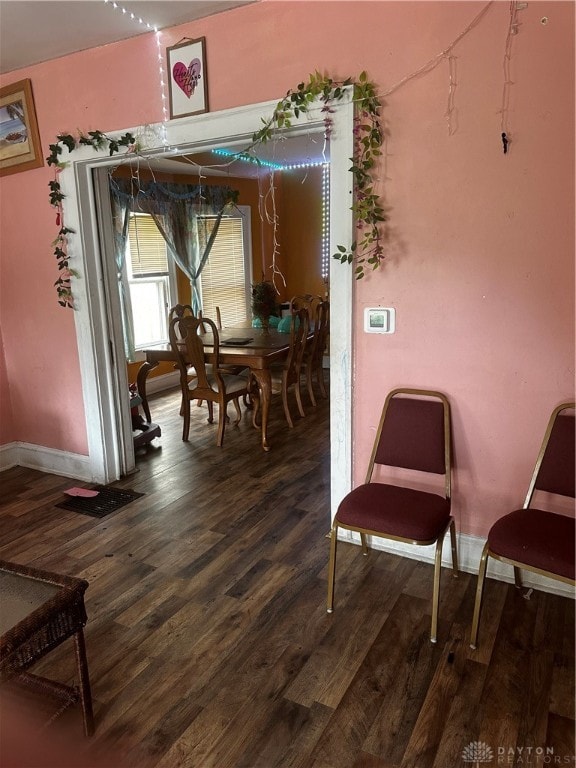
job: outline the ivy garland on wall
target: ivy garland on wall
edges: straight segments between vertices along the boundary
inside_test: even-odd
[[[383,245],[383,227],[386,217],[378,195],[375,191],[374,166],[383,144],[383,133],[380,121],[381,103],[377,97],[375,84],[369,81],[366,72],[362,72],[356,80],[349,78],[338,81],[316,71],[278,102],[272,115],[254,135],[250,147],[238,155],[254,154],[257,146],[273,140],[278,132],[291,127],[293,120],[308,112],[316,99],[321,100],[326,141],[330,140],[335,106],[344,99],[348,87],[353,87],[353,101],[355,106],[353,150],[350,171],[353,175],[353,203],[351,207],[356,221],[357,237],[349,247],[338,245],[334,257],[344,264],[354,265],[356,279],[363,278],[367,268],[377,269],[385,257]],[[50,183],[50,204],[56,209],[56,223],[59,228],[58,235],[52,244],[60,275],[55,283],[59,305],[73,309],[71,278],[78,275],[70,266],[67,252],[68,238],[75,231],[64,226],[63,211],[64,196],[59,181],[59,174],[67,165],[61,158],[64,146],[70,153],[81,146],[90,146],[96,151],[107,151],[111,157],[125,147],[129,153],[137,153],[139,148],[136,138],[129,132],[118,138],[113,138],[100,131],[90,131],[87,135],[81,134],[76,138],[70,134],[58,134],[56,143],[49,145],[50,153],[46,162],[55,168],[55,178]]]
[[[67,251],[68,235],[76,232],[64,225],[63,208],[64,195],[59,182],[59,174],[66,167],[67,163],[61,161],[60,157],[65,146],[70,153],[80,146],[92,146],[95,151],[108,150],[110,157],[118,152],[121,147],[127,147],[129,151],[135,151],[137,147],[135,138],[131,133],[126,133],[118,139],[114,139],[99,131],[90,131],[87,135],[81,134],[76,138],[69,134],[57,134],[57,143],[49,145],[50,155],[46,158],[48,165],[55,165],[55,179],[49,183],[50,192],[49,197],[51,206],[56,209],[56,224],[59,228],[58,235],[52,244],[59,272],[59,276],[54,284],[57,290],[58,302],[61,306],[73,308],[73,297],[71,287],[71,278],[79,274],[70,267]]]

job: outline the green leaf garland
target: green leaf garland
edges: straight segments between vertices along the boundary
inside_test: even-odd
[[[350,78],[336,80],[315,71],[306,82],[299,83],[296,89],[287,91],[286,96],[278,102],[272,116],[267,120],[262,118],[262,127],[253,134],[251,146],[241,154],[252,156],[255,148],[274,139],[277,132],[290,128],[293,120],[308,112],[317,98],[321,101],[325,136],[328,141],[332,131],[334,106],[344,98],[347,88],[352,87],[355,108],[354,123],[354,152],[349,170],[353,175],[354,199],[351,207],[356,221],[357,237],[349,247],[339,245],[333,257],[343,263],[354,265],[355,279],[364,278],[366,269],[377,269],[385,257],[383,245],[383,226],[387,219],[379,197],[375,191],[374,167],[383,143],[383,132],[380,121],[381,104],[376,94],[376,86],[369,80],[366,71],[361,72],[357,80]],[[49,203],[56,211],[56,223],[60,230],[52,245],[60,274],[55,283],[59,304],[64,307],[74,308],[70,277],[78,275],[70,266],[67,253],[68,236],[75,231],[64,226],[63,213],[63,195],[59,181],[59,174],[66,165],[61,159],[64,147],[71,153],[80,146],[90,146],[97,152],[107,151],[111,157],[125,147],[128,152],[138,152],[139,147],[134,136],[128,132],[115,139],[98,130],[76,136],[66,133],[57,135],[57,142],[49,145],[50,152],[46,162],[55,168],[55,178],[50,183]]]

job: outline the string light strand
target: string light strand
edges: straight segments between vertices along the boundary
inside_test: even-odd
[[[452,55],[448,57],[449,77],[449,88],[447,108],[444,116],[446,118],[448,125],[448,135],[451,136],[458,130],[457,119],[457,110],[455,106],[455,93],[457,85],[457,58]]]
[[[454,48],[470,31],[476,27],[493,3],[493,0],[490,0],[484,7],[459,35],[442,51],[431,59],[418,69],[402,78],[399,82],[380,95],[382,99],[393,93],[405,84],[415,78],[428,73],[437,67],[451,52]]]
[[[167,97],[162,45],[162,38],[161,33],[155,25],[149,23],[126,8],[113,0],[104,0],[104,3],[114,10],[118,10],[124,15],[128,16],[131,20],[140,25],[155,33],[155,38],[157,49],[159,80],[162,109],[161,141],[164,147],[168,147],[167,128],[167,123],[169,119],[169,112],[167,104]]]
[[[518,33],[519,25],[517,17],[518,9],[518,3],[513,0],[509,5],[509,12],[510,16],[505,45],[503,60],[503,83],[501,107],[499,111],[501,116],[501,134],[504,154],[508,153],[508,145],[510,141],[508,121],[509,115],[511,87],[514,83],[511,77],[511,64],[512,48],[514,36]]]

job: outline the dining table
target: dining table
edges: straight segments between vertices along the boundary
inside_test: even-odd
[[[262,448],[265,452],[270,450],[267,431],[272,391],[272,383],[271,368],[272,364],[284,362],[288,355],[290,347],[290,334],[281,332],[273,328],[265,329],[248,326],[233,326],[219,331],[219,353],[220,365],[231,366],[242,366],[249,368],[256,381],[260,391],[261,433]],[[138,393],[142,401],[141,405],[147,421],[152,421],[146,393],[146,383],[149,373],[162,362],[176,362],[177,358],[169,343],[158,343],[140,350],[145,356],[145,360],[139,368],[136,381]],[[207,332],[200,335],[203,340],[206,362],[213,363],[213,335]]]

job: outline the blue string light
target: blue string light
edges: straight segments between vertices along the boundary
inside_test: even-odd
[[[330,164],[324,161],[307,162],[292,164],[281,164],[256,158],[245,153],[240,153],[225,149],[212,149],[213,154],[224,157],[233,158],[239,161],[254,164],[273,170],[286,171],[316,167],[322,167],[322,211],[321,234],[321,276],[323,280],[328,280],[330,259],[329,255],[330,245],[330,235],[329,231],[330,225],[329,213],[330,191]]]

